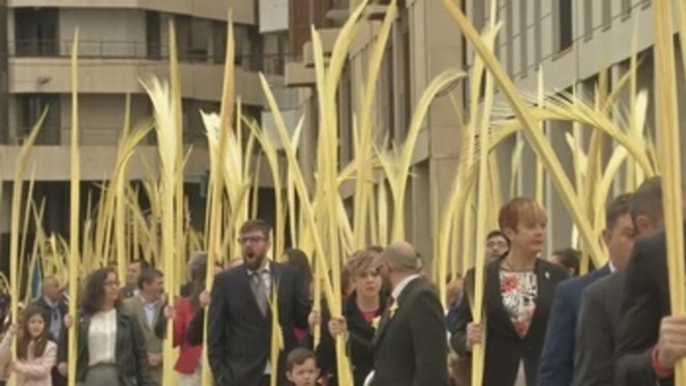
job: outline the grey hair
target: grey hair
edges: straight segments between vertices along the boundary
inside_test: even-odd
[[[201,270],[202,271],[207,269],[208,254],[204,251],[196,251],[191,254],[189,265],[189,270],[191,274],[191,278],[192,277],[194,281],[198,274],[202,274]]]

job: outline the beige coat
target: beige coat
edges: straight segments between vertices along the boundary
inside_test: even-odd
[[[163,341],[157,337],[154,330],[154,326],[156,325],[161,314],[162,302],[158,300],[155,310],[154,315],[153,328],[149,325],[148,321],[141,297],[139,296],[134,296],[123,301],[124,306],[133,316],[140,323],[146,343],[147,351],[150,354],[162,355],[163,347]],[[161,385],[162,381],[162,363],[158,367],[150,367],[150,374],[151,378],[156,385]]]
[[[14,365],[18,380],[17,385],[22,386],[52,386],[52,381],[51,372],[56,363],[57,345],[49,340],[46,346],[45,351],[41,357],[37,358],[34,357],[32,343],[29,346],[27,360],[17,360]],[[11,344],[14,337],[12,333],[7,333],[0,344],[0,367],[5,367],[11,360]]]

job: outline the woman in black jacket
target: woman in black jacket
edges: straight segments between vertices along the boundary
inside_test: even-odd
[[[374,367],[374,347],[373,340],[378,324],[385,309],[387,294],[382,289],[382,279],[375,265],[377,253],[370,251],[362,251],[355,254],[346,267],[351,277],[354,289],[343,303],[343,319],[332,319],[325,314],[323,320],[314,311],[310,318],[311,330],[320,326],[322,332],[320,345],[316,348],[317,360],[322,372],[328,379],[327,386],[338,386],[334,336],[342,335],[346,339],[348,355],[353,368],[354,386],[362,386],[365,379]]]
[[[103,268],[93,272],[88,278],[85,286],[83,303],[78,313],[78,338],[76,379],[78,384],[84,386],[152,386],[148,373],[147,351],[142,330],[137,320],[119,305],[119,282],[116,272],[113,268]]]
[[[485,353],[484,386],[535,386],[537,382],[537,373],[556,285],[567,277],[567,272],[563,269],[537,257],[543,248],[546,223],[545,210],[533,200],[516,197],[500,209],[499,224],[511,243],[509,252],[504,256],[489,263],[485,270],[484,314],[485,326],[472,322],[472,313],[474,298],[474,269],[467,273],[465,280],[465,296],[459,306],[457,325],[452,333],[451,346],[461,356],[470,356],[474,344],[485,342]]]

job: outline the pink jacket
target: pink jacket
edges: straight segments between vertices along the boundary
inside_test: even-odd
[[[18,379],[17,385],[22,386],[52,386],[51,370],[55,365],[56,361],[57,347],[55,343],[48,341],[43,357],[35,358],[33,355],[32,343],[29,347],[29,359],[25,360],[18,360],[15,364],[15,373]],[[13,334],[7,332],[0,345],[0,366],[6,366],[11,360],[11,346]]]

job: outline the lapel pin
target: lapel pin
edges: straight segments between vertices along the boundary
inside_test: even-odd
[[[545,277],[546,279],[550,279],[550,275],[548,271],[545,272]]]

